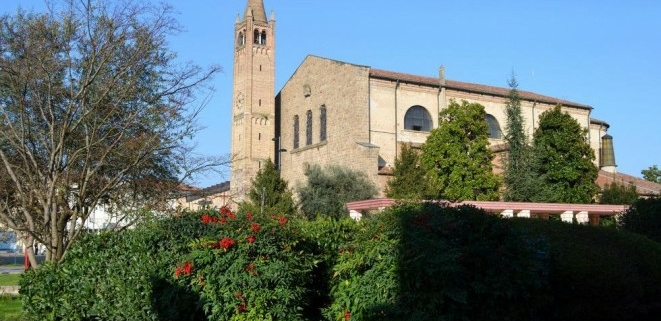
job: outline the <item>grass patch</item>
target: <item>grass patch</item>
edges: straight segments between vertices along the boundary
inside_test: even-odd
[[[21,277],[21,274],[0,274],[0,286],[17,286]]]
[[[0,295],[0,320],[7,321],[19,321],[23,320],[22,315],[22,306],[21,297],[17,295]]]

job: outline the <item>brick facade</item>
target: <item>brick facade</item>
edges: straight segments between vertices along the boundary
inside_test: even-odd
[[[365,172],[383,191],[402,143],[419,146],[425,142],[428,131],[404,128],[406,113],[414,106],[421,106],[427,111],[433,128],[438,126],[438,115],[452,100],[483,104],[486,113],[494,117],[503,132],[506,124],[505,106],[510,89],[445,80],[445,72],[442,67],[437,78],[390,72],[314,56],[307,56],[274,99],[274,51],[275,47],[274,20],[256,21],[248,8],[243,19],[237,22],[235,30],[238,39],[242,31],[248,34],[245,45],[235,44],[233,125],[232,134],[232,152],[233,156],[231,192],[238,201],[247,190],[262,161],[270,157],[280,166],[281,174],[292,189],[305,182],[304,169],[313,164],[325,165],[331,164],[344,166]],[[585,128],[590,130],[587,138],[595,152],[596,164],[600,163],[601,137],[606,134],[609,124],[589,118],[593,107],[521,90],[522,108],[526,131],[531,138],[541,113],[559,104]],[[253,29],[266,31],[267,43],[253,45]],[[247,7],[265,18],[262,1],[250,0]],[[500,153],[506,150],[503,138],[490,140],[494,151]],[[496,172],[500,171],[500,157],[495,157]]]

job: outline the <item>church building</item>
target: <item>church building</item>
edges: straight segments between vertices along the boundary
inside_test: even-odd
[[[423,144],[430,131],[438,126],[438,114],[453,100],[459,102],[463,100],[483,105],[487,114],[491,148],[497,153],[506,150],[502,131],[506,123],[505,106],[510,89],[445,79],[445,67],[438,68],[438,77],[427,77],[386,70],[315,56],[308,56],[294,72],[279,93],[275,93],[276,22],[273,13],[267,18],[262,0],[248,0],[244,15],[235,21],[231,154],[232,158],[231,181],[229,193],[234,202],[241,201],[249,190],[252,180],[265,161],[272,159],[291,188],[305,182],[304,170],[313,164],[325,165],[330,164],[345,166],[364,172],[383,190],[402,144],[409,143],[416,147]],[[615,172],[615,162],[612,151],[612,138],[607,133],[608,123],[591,117],[592,106],[524,91],[519,91],[527,134],[531,137],[541,114],[559,104],[584,128],[588,129],[589,141],[596,155],[596,165],[607,172]],[[604,158],[601,154],[602,146],[611,151]]]

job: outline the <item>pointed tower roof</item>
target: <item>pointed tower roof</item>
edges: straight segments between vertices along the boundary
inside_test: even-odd
[[[254,21],[267,22],[264,5],[262,0],[248,0],[244,16],[244,19],[251,15],[254,19]]]

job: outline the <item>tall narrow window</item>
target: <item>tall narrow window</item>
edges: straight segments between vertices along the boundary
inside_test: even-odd
[[[261,34],[261,39],[260,44],[262,45],[266,45],[266,32],[264,29]]]
[[[326,141],[327,134],[326,133],[326,128],[327,124],[326,119],[326,112],[327,110],[325,105],[320,106],[320,141]]]
[[[492,139],[501,139],[502,135],[502,133],[498,122],[496,118],[490,114],[486,114],[485,118],[489,126],[489,137]]]
[[[312,143],[312,120],[313,122],[312,115],[312,111],[310,110],[309,109],[306,113],[306,145],[311,145]]]
[[[245,44],[245,36],[243,32],[241,31],[238,36],[237,41],[237,45],[242,46]]]
[[[254,36],[253,43],[255,44],[259,44],[260,42],[260,35],[259,30],[255,29],[254,32]]]
[[[299,148],[299,116],[295,114],[294,118],[293,131],[294,129],[293,138],[293,148],[295,149]]]

